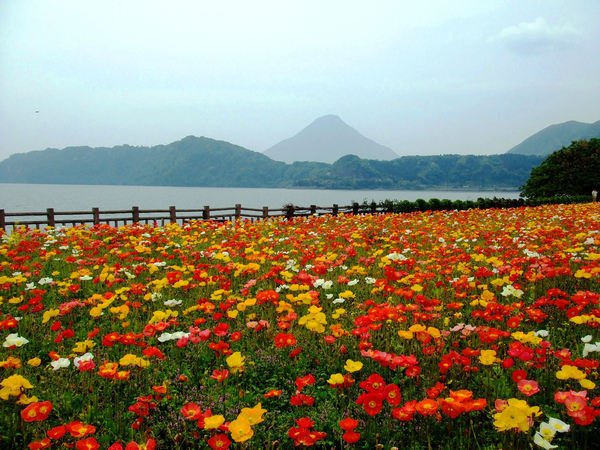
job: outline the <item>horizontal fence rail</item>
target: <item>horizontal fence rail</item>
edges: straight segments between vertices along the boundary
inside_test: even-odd
[[[181,224],[194,220],[230,221],[247,220],[253,221],[271,218],[291,219],[295,217],[304,217],[318,215],[336,215],[340,213],[359,215],[388,212],[386,207],[380,206],[373,202],[368,205],[355,203],[349,206],[339,206],[335,204],[331,207],[322,207],[314,205],[307,207],[288,205],[283,208],[275,209],[266,206],[261,209],[253,208],[245,208],[238,204],[233,207],[213,208],[206,206],[201,209],[178,209],[174,206],[164,209],[143,210],[135,206],[128,210],[103,211],[95,207],[90,211],[74,211],[62,212],[49,208],[44,212],[10,212],[0,209],[0,229],[5,231],[22,226],[40,229],[48,227],[66,227],[70,226],[108,224],[116,227],[131,224],[149,224],[157,226],[167,223],[176,223]]]

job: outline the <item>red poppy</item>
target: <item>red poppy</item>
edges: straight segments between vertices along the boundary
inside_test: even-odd
[[[21,411],[21,416],[26,422],[41,421],[46,420],[49,414],[52,410],[52,404],[49,400],[44,402],[35,402],[28,405],[25,409]]]
[[[103,336],[102,341],[102,345],[106,346],[107,347],[112,347],[117,341],[118,343],[122,336],[115,332],[112,332],[107,335]]]
[[[519,382],[527,377],[527,374],[525,370],[514,370],[511,376],[514,382],[518,383]]]
[[[314,426],[315,422],[310,420],[310,418],[305,417],[300,419],[296,419],[296,423],[299,427],[293,427],[288,430],[288,436],[295,441],[295,446],[313,446],[317,441],[326,437],[326,433],[313,430],[309,430]]]
[[[451,397],[446,399],[438,399],[438,402],[443,412],[453,419],[462,413],[466,411],[465,406],[460,402]]]
[[[66,428],[64,425],[60,425],[55,427],[50,430],[47,431],[47,436],[52,439],[56,440],[61,438],[62,437],[63,437],[66,432]]]
[[[157,348],[155,347],[149,346],[142,351],[143,355],[149,358],[151,357],[155,357],[159,359],[164,359],[165,357],[161,351]]]
[[[292,396],[289,403],[295,406],[299,406],[303,405],[312,406],[314,403],[314,397],[309,396],[299,393],[298,395]]]
[[[392,416],[402,421],[409,421],[413,420],[414,412],[404,407],[400,408],[394,408],[392,412]]]
[[[440,373],[443,374],[447,373],[451,368],[453,364],[451,360],[445,357],[443,357],[441,361],[437,363],[440,369]]]
[[[315,430],[311,430],[310,432],[309,430],[309,435],[313,443],[326,437],[328,433],[316,431]]]
[[[351,444],[357,442],[360,438],[360,433],[357,433],[351,430],[350,430],[348,431],[347,431],[343,434],[342,439],[346,442]]]
[[[36,450],[48,448],[52,445],[51,439],[46,438],[40,441],[36,441],[29,444],[28,447],[32,450]]]
[[[299,419],[295,419],[296,423],[299,427],[308,428],[310,428],[314,426],[315,422],[313,421],[310,420],[312,419],[305,417]]]
[[[503,368],[507,369],[512,367],[514,364],[514,359],[509,357],[506,357],[502,362],[502,364]]]
[[[363,381],[359,384],[361,388],[369,392],[378,391],[382,392],[386,384],[384,380],[380,375],[376,374],[371,374],[367,380]]]
[[[388,384],[384,389],[383,393],[385,398],[390,405],[397,406],[401,403],[401,392],[398,386],[394,384]]]
[[[89,338],[87,339],[93,339],[99,332],[100,331],[99,328],[96,327],[92,332],[88,333],[87,337]]]
[[[149,415],[150,414],[150,410],[154,408],[156,406],[154,405],[144,401],[139,401],[139,399],[136,403],[128,407],[128,411],[132,412],[140,417],[145,417]]]
[[[218,355],[219,353],[226,354],[229,350],[229,344],[228,344],[224,342],[221,341],[217,342],[212,342],[208,344],[208,347],[212,350],[214,350],[217,354]]]
[[[429,398],[433,399],[437,398],[440,394],[445,388],[445,384],[437,382],[436,385],[431,388],[427,389],[427,394]]]
[[[351,374],[347,374],[343,376],[344,380],[344,383],[340,386],[338,387],[345,389],[351,387],[355,382],[354,378],[352,378]]]
[[[96,439],[93,437],[88,437],[90,438],[83,439],[76,442],[76,448],[79,450],[95,450],[99,448],[100,448],[100,446]]]
[[[600,411],[594,409],[593,407],[586,406],[581,410],[576,413],[578,414],[571,414],[569,410],[569,415],[573,418],[576,424],[586,426],[591,424],[598,415],[600,415]]]
[[[270,290],[266,290],[268,291],[260,291],[256,293],[257,304],[261,304],[267,302],[272,302],[275,306],[276,304],[277,306],[280,295],[276,291]]]
[[[299,439],[302,435],[307,434],[308,434],[308,430],[306,428],[300,427],[293,427],[288,430],[288,435],[291,439],[295,440]]]
[[[280,396],[282,392],[281,390],[276,390],[272,389],[262,396],[265,398],[276,397]]]
[[[368,392],[365,396],[363,400],[363,407],[367,413],[372,416],[377,415],[381,411],[383,404],[384,397],[383,393],[376,391]]]
[[[215,434],[215,435],[211,437],[208,441],[208,445],[214,450],[221,449],[228,449],[231,444],[231,442],[228,437],[224,434]]]
[[[170,324],[166,322],[159,322],[154,325],[157,332],[158,331],[163,331],[167,328],[168,328]]]
[[[304,348],[300,347],[292,351],[289,355],[290,358],[292,359],[299,355],[300,353],[303,349]]]
[[[283,347],[295,345],[297,342],[296,338],[291,334],[279,333],[274,338],[275,342],[275,346],[278,348],[283,348]]]
[[[306,430],[298,436],[297,440],[296,438],[295,446],[299,446],[301,445],[307,447],[314,445],[317,441],[311,436],[310,432]]]
[[[530,396],[535,394],[540,391],[538,384],[536,381],[532,380],[521,379],[517,384],[517,388],[525,395],[529,397]]]
[[[209,377],[219,382],[222,382],[229,377],[229,370],[223,369],[225,370],[214,370],[211,376]]]
[[[84,360],[79,363],[78,368],[81,372],[89,371],[93,370],[96,366],[96,364],[91,360]]]
[[[462,350],[462,355],[466,357],[475,357],[480,355],[481,351],[480,349],[474,349],[466,348]]]
[[[507,322],[507,326],[511,328],[515,328],[519,327],[521,319],[521,317],[517,316],[513,316],[515,317],[511,317]]]
[[[340,427],[344,430],[349,431],[353,430],[357,427],[359,423],[358,420],[347,417],[347,418],[340,421],[339,422]]]
[[[296,386],[299,392],[300,391],[305,387],[305,386],[314,384],[315,383],[315,379],[313,375],[309,373],[309,375],[302,377],[298,377],[296,380]]]
[[[133,441],[128,444],[125,448],[125,450],[154,450],[156,447],[156,443],[154,439],[148,439],[145,444],[139,444]]]
[[[226,336],[229,329],[229,324],[223,323],[218,323],[216,327],[213,329],[213,333],[217,336]]]
[[[198,420],[202,415],[202,410],[200,406],[194,403],[189,402],[180,409],[181,414],[187,419],[196,420]]]

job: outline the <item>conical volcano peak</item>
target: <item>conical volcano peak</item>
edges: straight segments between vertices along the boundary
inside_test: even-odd
[[[264,154],[275,160],[291,163],[295,161],[307,161],[333,163],[345,155],[352,154],[364,159],[390,160],[399,157],[394,151],[367,138],[343,121],[339,116],[331,114],[317,118],[309,125],[294,136],[284,140],[265,151]]]
[[[314,120],[312,124],[326,124],[341,123],[345,125],[346,125],[343,121],[338,115],[330,114],[329,115],[325,115],[318,118]]]

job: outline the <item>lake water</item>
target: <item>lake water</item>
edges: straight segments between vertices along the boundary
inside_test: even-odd
[[[214,208],[231,207],[238,203],[247,208],[280,208],[289,203],[301,206],[315,205],[328,208],[334,204],[341,206],[351,205],[353,201],[361,203],[365,200],[378,202],[386,199],[415,201],[420,198],[427,200],[433,198],[455,200],[476,200],[480,197],[487,198],[519,198],[519,192],[429,191],[335,190],[239,188],[177,187],[119,186],[18,184],[8,184],[0,183],[0,208],[8,212],[37,212],[52,208],[56,211],[90,211],[94,206],[104,210],[130,209],[134,206],[144,209],[166,209],[170,206],[175,206],[179,209],[200,209],[207,205]]]

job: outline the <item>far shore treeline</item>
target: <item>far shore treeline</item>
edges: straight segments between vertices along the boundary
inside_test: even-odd
[[[352,155],[344,156],[332,164],[313,162],[296,162],[289,164],[273,160],[262,154],[225,142],[203,137],[189,136],[172,144],[149,147],[135,147],[126,145],[108,148],[73,147],[15,154],[0,163],[0,183],[168,186],[213,187],[352,189],[369,189],[518,190],[528,179],[533,168],[541,164],[545,157],[532,155],[506,154],[477,156],[472,155],[404,156],[391,161],[368,160]]]

